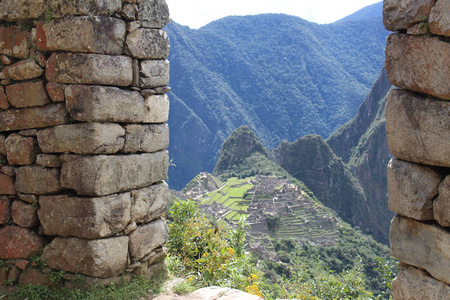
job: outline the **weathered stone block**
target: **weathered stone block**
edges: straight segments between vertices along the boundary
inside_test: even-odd
[[[12,204],[12,218],[14,223],[21,227],[27,228],[32,227],[33,227],[39,224],[37,216],[36,207],[32,205],[19,201],[14,201]]]
[[[0,53],[14,57],[20,58],[24,58],[28,57],[29,51],[29,43],[30,33],[26,31],[22,31],[19,27],[0,27]],[[1,8],[1,2],[0,5]]]
[[[165,0],[144,0],[140,1],[138,14],[138,18],[140,22],[142,27],[153,28],[162,28],[170,23],[169,10]]]
[[[450,18],[448,17],[450,14],[450,2],[447,0],[438,0],[431,10],[429,24],[429,28],[432,33],[439,35],[450,36]]]
[[[144,116],[143,123],[164,123],[168,121],[170,104],[169,105],[169,100],[168,95],[165,94],[161,95],[151,95],[145,97],[145,108],[147,112]]]
[[[165,59],[169,56],[170,46],[169,39],[166,32],[162,30],[156,29],[152,29],[138,28],[128,34],[125,43],[131,55],[136,58],[143,59]]]
[[[66,153],[68,152],[80,154],[102,154],[115,153],[123,148],[125,132],[124,128],[117,124],[111,123],[85,123],[81,124],[62,125],[38,131],[37,135],[40,148],[46,153]]]
[[[27,165],[31,164],[35,161],[36,157],[40,151],[40,150],[34,137],[24,137],[17,134],[12,134],[7,137],[5,142],[7,153],[7,157],[9,165]]]
[[[450,44],[441,40],[423,36],[414,36],[394,33],[388,37],[386,51],[386,68],[389,81],[394,85],[407,89],[436,96],[440,98],[450,100],[450,86],[447,81],[450,76],[450,61],[449,57],[450,49]]]
[[[390,150],[393,155],[398,158],[407,161],[431,165],[450,167],[450,101],[440,101],[427,96],[409,92],[404,90],[393,90],[389,93],[386,108],[386,130]]]
[[[138,227],[136,230],[129,235],[130,240],[129,247],[131,259],[135,261],[139,261],[144,257],[149,254],[155,249],[165,244],[167,240],[168,232],[166,224],[162,219],[159,219],[154,221]]]
[[[438,198],[434,202],[434,210],[435,220],[442,226],[446,227],[450,227],[450,175],[445,178],[445,179],[441,184],[439,188],[439,194]]]
[[[65,196],[41,196],[39,199],[40,208],[38,213],[45,235],[55,235],[63,237],[68,237],[72,236],[85,239],[95,239],[109,237],[124,230],[130,220],[131,197],[129,193],[95,198],[85,198]]]
[[[13,106],[17,108],[21,108],[46,105],[50,101],[46,93],[44,86],[43,81],[37,81],[35,82],[29,82],[19,83],[11,85],[6,86],[6,91],[9,103]]]
[[[57,0],[48,0],[47,5],[51,8],[53,17],[58,17],[72,15],[112,15],[115,13],[120,11],[122,7],[122,1],[120,0]]]
[[[122,151],[128,153],[145,152],[149,152],[149,153],[167,149],[169,145],[169,128],[167,124],[136,125],[126,125],[125,128],[126,131],[124,149],[123,147]]]
[[[38,196],[31,194],[18,194],[19,199],[28,203],[33,204],[38,202]]]
[[[1,155],[5,155],[5,157],[7,153],[6,150],[6,146],[5,144],[6,138],[5,136],[0,134],[0,153]]]
[[[54,126],[66,123],[69,121],[68,114],[64,104],[51,104],[43,107],[27,108],[16,110],[12,110],[0,111],[0,131],[6,131],[35,128],[40,128]]]
[[[15,185],[17,192],[25,194],[38,194],[38,195],[55,193],[61,191],[62,189],[60,182],[60,170],[56,168],[44,168],[41,166],[34,165],[32,166],[26,166],[18,168],[16,176],[16,180]]]
[[[108,278],[120,274],[125,268],[127,264],[128,248],[128,237],[124,236],[105,239],[89,240],[74,238],[56,238],[45,248],[41,259],[46,262],[49,267],[63,270],[74,273],[80,273],[89,276],[103,278]]]
[[[391,223],[390,236],[390,242],[392,255],[401,262],[423,269],[430,273],[433,277],[450,285],[450,279],[447,274],[450,274],[450,235],[447,229],[441,227],[435,224],[423,223],[402,216],[396,215]]]
[[[28,259],[31,255],[35,254],[39,254],[44,246],[45,245],[43,239],[28,229],[15,226],[7,226],[0,229],[0,259]]]
[[[3,86],[0,86],[0,109],[8,109],[9,107],[9,105],[6,94],[4,90]]]
[[[12,177],[9,176],[5,174],[1,174],[0,172],[0,195],[14,195],[16,191],[15,190],[13,181]]]
[[[39,50],[46,51],[53,51],[62,50],[74,52],[84,52],[106,54],[122,54],[123,45],[125,40],[126,26],[124,21],[117,19],[104,16],[84,16],[70,18],[56,19],[46,23],[39,22],[36,27],[37,46]]]
[[[433,200],[439,195],[439,186],[445,175],[442,169],[403,161],[396,159],[392,159],[388,165],[388,182],[389,204],[389,209],[398,214],[418,220],[433,220]]]
[[[113,56],[97,54],[71,53],[53,53],[47,61],[46,68],[46,77],[48,81],[63,83],[88,84],[114,85],[121,86],[127,86],[131,84],[133,79],[132,66],[132,59],[125,56]]]
[[[140,154],[141,155],[123,155],[107,156],[103,155],[87,157],[82,157],[78,159],[63,163],[61,175],[61,182],[64,187],[74,189],[78,194],[83,195],[101,196],[141,188],[162,180],[166,178],[168,165],[168,154],[166,150],[161,152]]]
[[[11,201],[5,196],[0,196],[0,224],[7,224],[11,219]],[[1,177],[0,179],[1,181]]]
[[[140,69],[139,86],[142,88],[152,88],[169,85],[170,69],[170,64],[168,60],[145,60],[140,63]]]
[[[64,93],[66,86],[65,84],[61,84],[52,82],[48,82],[46,86],[47,92],[49,96],[52,100],[54,102],[62,102],[65,100]]]
[[[55,168],[61,167],[62,165],[61,160],[60,162],[59,156],[55,155],[47,154],[39,154],[36,159],[36,164],[40,165],[44,167]]]
[[[12,177],[13,176],[15,176],[17,169],[17,168],[12,166],[6,165],[2,166],[1,165],[0,171],[5,174]]]
[[[385,0],[383,3],[383,9],[384,25],[387,30],[392,31],[396,31],[407,28],[412,25],[419,22],[423,22],[427,21],[429,15],[432,8],[435,3],[435,0],[405,0],[401,1],[395,0]]]
[[[160,247],[151,252],[150,254],[143,258],[144,261],[148,261],[148,265],[151,265],[156,264],[162,261],[166,258],[168,253],[168,249],[164,247]]]
[[[145,188],[131,192],[132,199],[131,216],[131,220],[137,223],[146,223],[154,220],[161,217],[166,211],[167,205],[168,186],[165,182],[161,182]]]
[[[44,12],[45,8],[45,0],[4,0],[0,2],[0,20],[11,22],[28,19],[36,19],[41,16]]]
[[[40,77],[45,71],[33,60],[23,60],[9,66],[3,68],[3,69],[0,73],[0,79],[24,80],[34,79]]]
[[[52,278],[50,274],[45,274],[40,271],[40,270],[29,268],[22,273],[19,280],[19,286],[33,285],[36,286],[36,285],[41,286],[50,286],[55,285],[58,283],[51,279]]]
[[[138,11],[137,5],[135,4],[134,4],[126,3],[128,4],[124,4],[122,10],[122,15],[125,19],[130,20],[136,20],[136,15]]]
[[[404,264],[400,264],[398,274],[392,284],[392,291],[393,299],[404,300],[414,300],[418,299],[425,300],[437,300],[446,299],[450,293],[450,286],[442,282],[437,280],[430,276],[425,272],[415,267]]]

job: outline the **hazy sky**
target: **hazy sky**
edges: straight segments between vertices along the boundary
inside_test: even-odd
[[[186,25],[192,28],[198,28],[212,21],[231,15],[247,15],[265,13],[281,13],[298,16],[309,21],[319,23],[331,23],[353,13],[358,10],[373,3],[380,2],[380,0],[166,0],[170,10],[171,18],[176,22],[182,25]]]

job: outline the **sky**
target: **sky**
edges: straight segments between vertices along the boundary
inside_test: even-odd
[[[281,13],[298,16],[309,21],[321,24],[331,23],[351,14],[364,7],[382,0],[166,0],[170,11],[171,19],[180,24],[196,29],[218,19],[232,15],[251,15],[263,13]]]

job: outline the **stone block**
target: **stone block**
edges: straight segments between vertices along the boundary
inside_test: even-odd
[[[27,31],[23,31],[18,27],[0,27],[0,54],[4,54],[13,57],[24,58],[28,57],[30,44],[29,43],[30,33]]]
[[[62,190],[60,182],[60,169],[56,168],[43,168],[42,166],[35,165],[31,166],[26,166],[18,168],[16,178],[15,186],[18,193],[29,194],[37,194],[39,195],[56,193]]]
[[[150,254],[143,258],[144,261],[148,261],[148,265],[151,265],[156,264],[162,261],[166,258],[168,253],[168,249],[164,247],[160,247],[151,252]]]
[[[445,178],[445,180],[440,184],[439,191],[439,195],[437,199],[433,202],[434,214],[435,220],[442,226],[446,227],[450,227],[450,175]]]
[[[40,270],[30,268],[26,270],[20,275],[20,277],[18,285],[21,286],[33,285],[36,286],[50,286],[55,285],[58,283],[53,281],[50,274],[45,274],[40,271]]]
[[[44,72],[41,66],[40,66],[33,60],[23,60],[9,66],[3,68],[3,69],[0,73],[0,79],[24,80],[34,79],[40,77]]]
[[[28,203],[33,204],[38,202],[38,196],[31,194],[18,194],[19,199]]]
[[[49,267],[62,270],[73,273],[80,273],[88,276],[102,278],[108,278],[120,274],[125,268],[127,264],[129,238],[127,236],[103,239],[89,240],[74,238],[56,238],[45,248],[41,259],[46,262]]]
[[[125,125],[125,131],[126,131],[124,148],[121,150],[126,153],[147,152],[149,153],[167,149],[169,145],[169,128],[167,124],[136,125],[135,124],[131,125]]]
[[[104,16],[83,16],[79,17],[56,19],[45,23],[39,22],[36,27],[37,46],[40,51],[58,51],[83,52],[105,54],[118,55],[122,54],[123,45],[125,40],[126,26],[125,22],[121,20]]]
[[[125,43],[130,55],[136,58],[141,59],[165,59],[169,56],[170,46],[169,39],[166,32],[158,29],[154,29],[138,28],[128,34]]]
[[[5,155],[5,157],[7,153],[6,150],[6,144],[5,146],[6,137],[4,135],[0,134],[0,153],[1,155]]]
[[[158,87],[165,86],[169,84],[170,70],[170,64],[168,60],[145,60],[140,62],[140,69],[139,86],[142,88],[153,88]]]
[[[58,104],[51,104],[43,107],[27,108],[16,110],[12,110],[0,111],[0,131],[6,131],[36,128],[40,128],[54,126],[63,124],[69,122],[68,114],[64,104]]]
[[[52,17],[58,18],[63,16],[78,15],[112,15],[115,13],[120,11],[122,7],[122,0],[68,0],[47,0],[47,4],[52,12]]]
[[[138,8],[136,4],[133,4],[127,3],[123,5],[122,11],[122,15],[125,19],[130,20],[136,20],[136,15],[138,11]]]
[[[450,167],[450,101],[440,101],[440,100],[403,90],[393,90],[389,93],[386,108],[386,129],[389,147],[392,154],[396,157],[403,160],[423,164],[439,166]]]
[[[164,123],[168,121],[170,104],[169,103],[169,97],[165,94],[160,94],[156,95],[145,96],[145,107],[147,112],[144,116],[143,123]]]
[[[450,18],[448,17],[450,14],[450,2],[447,0],[438,0],[431,10],[429,24],[429,28],[432,33],[439,35],[450,36]]]
[[[122,149],[124,142],[125,132],[124,128],[117,124],[113,123],[83,123],[81,124],[62,125],[38,131],[37,136],[40,148],[46,153],[68,153],[68,152],[80,154],[102,154],[115,153]]]
[[[440,98],[450,100],[450,86],[447,81],[450,76],[450,59],[448,59],[450,51],[450,44],[441,40],[430,37],[422,36],[414,36],[394,33],[389,36],[387,40],[386,55],[386,66],[388,78],[393,85],[418,92],[433,95]]]
[[[66,86],[65,84],[61,84],[52,82],[48,82],[46,86],[47,92],[49,96],[53,102],[62,102],[65,100],[64,93]]]
[[[389,209],[398,214],[418,220],[434,220],[433,207],[433,200],[439,195],[439,186],[441,182],[445,177],[445,173],[439,168],[422,165],[399,160],[394,158],[388,163],[388,181]]]
[[[145,111],[144,98],[138,92],[126,91],[115,87],[93,86],[74,85],[66,87],[66,93],[67,107],[71,115],[75,120],[89,122],[112,122],[135,123],[139,123],[143,121]]]
[[[392,284],[392,291],[393,299],[404,300],[414,300],[418,299],[425,300],[439,300],[446,299],[450,293],[450,286],[429,276],[429,274],[415,267],[404,264],[400,264],[398,274]]]
[[[113,56],[98,54],[72,53],[53,53],[47,61],[46,66],[46,77],[49,81],[61,83],[88,84],[112,85],[123,86],[129,86],[132,82],[133,78],[132,65],[132,59],[125,56]]]
[[[450,279],[448,275],[450,272],[450,235],[447,229],[441,227],[433,223],[422,223],[409,218],[397,215],[391,222],[390,235],[390,243],[392,256],[401,262],[426,270],[435,278],[444,282],[450,285]]]
[[[62,166],[59,156],[55,155],[47,154],[39,154],[36,159],[36,164],[40,165],[40,166],[52,168],[57,168]]]
[[[0,2],[0,21],[4,21],[13,22],[28,19],[36,19],[40,17],[44,13],[45,9],[45,0],[4,0]]]
[[[5,91],[3,86],[0,86],[0,109],[4,110],[9,108],[9,105]]]
[[[28,229],[15,226],[7,226],[0,229],[0,259],[26,259],[30,258],[34,254],[39,254],[44,246],[45,244],[43,239],[39,236],[33,232]]]
[[[40,208],[38,212],[40,222],[46,235],[55,235],[63,237],[69,237],[71,236],[86,239],[95,239],[109,237],[118,233],[125,229],[130,220],[131,197],[129,193],[93,198],[83,198],[60,195],[56,196],[41,196],[39,199]]]
[[[140,226],[133,232],[129,236],[130,241],[129,246],[130,254],[132,261],[139,261],[147,255],[151,253],[154,249],[159,248],[167,242],[168,232],[166,224],[162,219],[159,219]]]
[[[14,201],[12,204],[12,218],[14,223],[21,227],[28,228],[33,227],[39,224],[37,216],[37,207],[20,201]]]
[[[1,225],[6,224],[11,220],[11,202],[8,197],[4,196],[0,196],[0,223]],[[0,180],[2,179],[0,176]]]
[[[12,177],[5,174],[1,174],[0,172],[0,195],[14,195],[16,191],[15,190],[13,181]]]
[[[5,142],[7,153],[7,157],[9,165],[27,165],[31,164],[35,161],[36,157],[40,152],[36,139],[32,137],[24,137],[20,135],[16,134],[12,134],[7,137]]]
[[[147,153],[136,155],[113,155],[107,156],[103,155],[87,157],[83,157],[63,163],[61,175],[61,180],[62,186],[70,189],[74,189],[79,195],[100,196],[141,188],[165,179],[167,177],[168,159],[168,151],[162,151],[154,153]]]
[[[13,106],[17,108],[21,108],[37,106],[43,106],[49,103],[49,99],[46,93],[44,86],[43,81],[37,81],[33,82],[27,82],[14,84],[6,86],[6,91],[9,103]]]
[[[12,177],[13,176],[15,176],[17,169],[16,167],[7,165],[3,165],[5,166],[1,166],[0,170],[2,173]]]
[[[395,0],[385,0],[383,3],[383,16],[384,24],[385,28],[389,31],[396,31],[407,28],[412,25],[419,22],[426,22],[432,8],[435,3],[435,0],[405,0],[401,1]]]
[[[14,265],[21,270],[25,270],[29,264],[29,260],[21,259],[15,261]]]
[[[131,220],[137,223],[147,223],[154,220],[159,218],[166,212],[167,206],[168,186],[165,182],[161,182],[145,188],[137,190],[131,192],[132,199],[131,216]]]
[[[138,19],[140,22],[142,27],[151,28],[162,28],[170,23],[169,10],[168,6],[165,0],[143,0],[139,2]]]

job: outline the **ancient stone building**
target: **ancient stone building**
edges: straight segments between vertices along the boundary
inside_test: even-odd
[[[128,278],[132,273],[153,275],[164,269],[165,250],[161,247],[167,240],[167,228],[162,216],[166,206],[168,155],[167,150],[169,138],[167,125],[169,105],[167,94],[169,79],[169,39],[162,29],[169,21],[169,12],[165,0],[1,0],[0,5],[0,274],[0,289],[8,289],[15,285],[40,284],[51,284],[51,273],[60,270],[64,270],[63,283],[70,287],[74,274],[81,274],[87,283],[108,283],[123,277]]]
[[[390,149],[395,158],[389,163],[388,174],[389,208],[397,214],[392,221],[390,235],[391,251],[394,257],[400,261],[399,273],[393,284],[393,295],[395,300],[422,299],[450,299],[450,0],[384,0],[384,22],[387,29],[395,32],[388,37],[386,52],[386,68],[390,82],[401,89],[390,91],[386,108],[386,123],[388,140]]]

